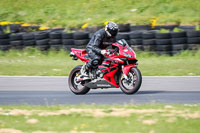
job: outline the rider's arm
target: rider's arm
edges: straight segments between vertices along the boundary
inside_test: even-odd
[[[96,53],[101,54],[101,50],[100,47],[99,49],[102,38],[100,34],[98,34],[94,36],[94,41],[92,45],[86,46],[89,48],[96,52]]]
[[[113,53],[120,51],[118,50],[120,49],[116,46],[112,45]],[[117,42],[116,36],[114,39],[113,37],[113,42]]]

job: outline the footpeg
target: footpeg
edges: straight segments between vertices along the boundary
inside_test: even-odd
[[[77,77],[77,81],[79,82],[90,79],[89,77],[84,77],[83,75],[79,75],[81,76]]]

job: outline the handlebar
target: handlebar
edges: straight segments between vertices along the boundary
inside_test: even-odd
[[[119,52],[118,49],[113,49],[115,50],[111,49],[104,49],[106,50],[106,54],[103,55],[105,56],[109,56],[110,55],[117,54]]]
[[[115,54],[113,53],[118,53],[119,52],[119,48],[117,46],[115,49],[111,49],[105,50],[109,53],[106,55]]]

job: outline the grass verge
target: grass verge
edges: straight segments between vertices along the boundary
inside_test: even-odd
[[[12,50],[8,52],[4,52],[0,51],[0,75],[21,76],[19,75],[28,76],[68,76],[70,72],[75,66],[84,64],[79,60],[75,61],[70,57],[68,52],[62,50],[58,52],[56,51],[42,52],[32,48],[30,48],[23,51],[18,51]],[[200,50],[196,51],[197,52],[186,51],[174,56],[169,56],[165,55],[161,56],[147,52],[136,52],[139,65],[138,67],[141,71],[143,76],[200,76]]]
[[[120,23],[143,24],[149,24],[151,18],[158,18],[157,24],[175,24],[198,24],[200,21],[200,15],[199,0],[185,0],[184,2],[181,0],[142,0],[144,1],[136,0],[81,0],[77,1],[69,0],[35,0],[31,1],[25,0],[1,0],[0,5],[0,14],[1,18],[0,21],[17,21],[30,23],[37,24],[44,24],[51,27],[59,26],[66,27],[81,27],[84,23],[88,23],[89,26],[94,25],[103,25],[104,22],[110,20]]]
[[[199,132],[200,128],[200,105],[158,105],[150,104],[148,105],[114,105],[110,106],[106,105],[73,105],[43,106],[16,105],[12,106],[0,106],[0,133],[6,130],[9,131],[35,133],[40,131],[40,133],[55,132],[64,133],[84,133],[107,132],[115,132],[119,133],[123,132],[140,133],[167,133],[171,132],[176,133],[178,132],[183,133],[195,133]]]

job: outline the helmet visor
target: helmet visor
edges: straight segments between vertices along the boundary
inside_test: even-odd
[[[116,30],[110,30],[109,32],[113,37],[117,35],[118,31],[118,29],[114,29]]]

